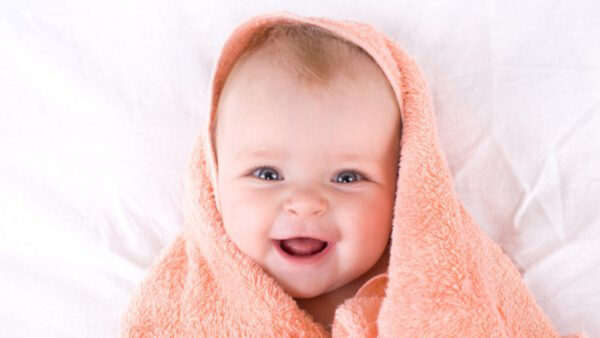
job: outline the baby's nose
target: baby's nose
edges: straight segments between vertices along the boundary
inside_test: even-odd
[[[306,190],[297,190],[288,197],[283,206],[285,211],[298,217],[305,218],[321,215],[327,210],[328,203],[317,191],[305,189]]]

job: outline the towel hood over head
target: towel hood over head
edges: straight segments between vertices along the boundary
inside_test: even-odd
[[[182,230],[161,252],[132,296],[121,322],[121,336],[148,336],[205,337],[209,336],[314,337],[423,337],[560,337],[548,318],[541,310],[508,256],[475,223],[454,191],[451,174],[438,140],[433,106],[428,87],[418,66],[399,44],[371,25],[353,21],[301,16],[284,11],[255,16],[237,27],[225,43],[213,73],[210,113],[191,154],[185,185],[184,224]],[[294,299],[254,261],[239,250],[226,234],[216,200],[216,170],[215,155],[210,135],[220,93],[229,72],[254,35],[269,25],[294,22],[317,25],[354,43],[371,55],[386,75],[394,91],[401,111],[402,135],[387,280],[360,290],[336,309],[331,334],[309,314],[298,307]],[[572,336],[585,337],[584,332]]]

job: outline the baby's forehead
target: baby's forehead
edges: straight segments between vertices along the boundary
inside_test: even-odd
[[[226,146],[221,150],[225,153],[233,154],[231,158],[237,158],[252,153],[261,158],[275,157],[280,158],[290,157],[305,158],[313,160],[324,160],[345,153],[344,159],[351,160],[368,159],[375,161],[382,159],[386,149],[399,142],[399,126],[394,124],[392,119],[383,119],[365,115],[361,116],[355,111],[332,111],[326,105],[324,109],[311,111],[297,107],[289,108],[288,112],[278,109],[264,109],[259,112],[243,113],[237,112],[231,115],[224,123],[223,134],[219,143]],[[309,99],[303,99],[304,104],[310,106]],[[276,103],[270,107],[279,107]],[[316,159],[315,154],[320,157]]]

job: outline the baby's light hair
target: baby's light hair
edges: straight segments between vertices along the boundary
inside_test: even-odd
[[[296,75],[307,84],[314,84],[325,86],[339,70],[346,69],[349,65],[349,57],[356,54],[362,54],[375,62],[370,55],[359,46],[320,27],[304,23],[281,23],[267,27],[255,35],[239,59],[239,63],[260,50],[268,51],[270,56]]]

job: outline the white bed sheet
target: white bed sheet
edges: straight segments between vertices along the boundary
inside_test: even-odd
[[[0,337],[115,337],[121,315],[132,292],[160,250],[179,232],[182,220],[183,175],[191,147],[207,113],[210,76],[222,44],[234,27],[254,14],[283,9],[309,16],[324,16],[370,22],[401,43],[418,62],[429,82],[438,116],[438,132],[454,177],[456,190],[477,222],[513,259],[538,302],[562,334],[583,330],[591,337],[600,337],[600,159],[600,3],[594,0],[574,1],[389,1],[385,2],[337,1],[195,2],[185,1],[0,1],[0,324]]]

